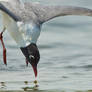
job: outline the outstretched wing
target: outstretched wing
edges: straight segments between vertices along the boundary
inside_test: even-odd
[[[10,17],[16,21],[19,21],[21,19],[15,15],[2,4],[0,2],[0,10],[4,12],[10,16]]]
[[[81,15],[88,16],[92,16],[92,10],[90,9],[80,7],[70,6],[46,6],[36,3],[38,4],[34,3],[36,4],[31,3],[27,3],[28,6],[32,8],[33,11],[37,16],[40,22],[43,23],[51,19],[59,16],[74,15]]]

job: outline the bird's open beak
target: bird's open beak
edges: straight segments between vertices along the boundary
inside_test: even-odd
[[[37,76],[37,66],[32,65],[33,70],[34,72],[36,78]]]

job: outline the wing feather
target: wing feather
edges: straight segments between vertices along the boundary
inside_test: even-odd
[[[16,21],[20,21],[20,18],[15,15],[2,4],[0,2],[0,10],[1,10],[7,14],[13,19]]]
[[[59,16],[75,15],[90,16],[92,16],[92,10],[87,8],[78,7],[72,6],[47,6],[39,4],[33,4],[30,3],[28,4],[30,8],[31,7],[33,11],[37,16],[40,22],[43,23],[49,20]]]

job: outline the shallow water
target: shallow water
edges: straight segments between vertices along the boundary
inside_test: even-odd
[[[3,63],[2,58],[2,50],[1,48],[0,50],[0,92],[23,92],[24,89],[29,91],[27,92],[35,92],[33,91],[42,92],[92,92],[92,18],[83,16],[82,17],[78,16],[66,16],[68,17],[63,17],[54,19],[43,25],[42,30],[43,30],[37,43],[40,50],[41,57],[40,62],[38,66],[38,72],[39,70],[38,79],[39,86],[35,91],[35,86],[33,82],[35,80],[32,68],[30,65],[26,68],[25,59],[20,50],[7,32],[4,33],[4,39],[7,49],[7,56],[8,64],[7,68]],[[39,1],[40,3],[51,4],[69,5],[73,5],[90,8],[92,9],[92,0],[32,0],[35,1]],[[0,44],[0,49],[1,47],[1,45]]]

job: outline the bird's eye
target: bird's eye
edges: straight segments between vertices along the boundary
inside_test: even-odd
[[[32,55],[29,55],[30,60],[31,59],[35,59],[36,58]]]

